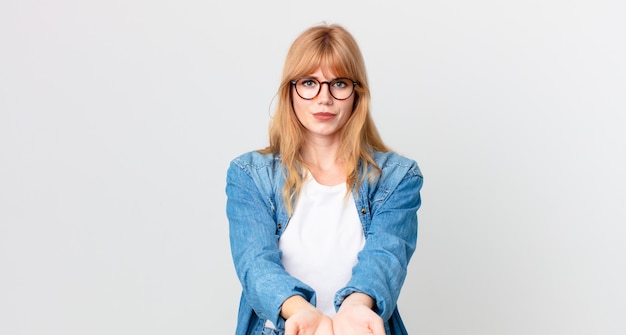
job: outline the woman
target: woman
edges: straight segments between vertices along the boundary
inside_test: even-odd
[[[276,111],[270,127],[270,145],[265,149],[244,154],[232,161],[227,174],[227,215],[229,220],[231,249],[236,271],[243,288],[240,304],[236,334],[336,334],[407,334],[396,307],[398,297],[417,238],[417,211],[420,206],[421,173],[416,163],[389,150],[383,143],[370,116],[370,96],[363,57],[353,37],[339,25],[323,25],[309,28],[295,40],[288,53],[283,70]]]

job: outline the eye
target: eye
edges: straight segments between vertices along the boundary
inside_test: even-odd
[[[316,83],[318,82],[313,79],[302,79],[300,82],[301,85],[308,88],[316,87],[318,84]]]
[[[350,86],[350,82],[348,80],[344,79],[336,79],[332,81],[332,86],[338,88],[347,88]]]

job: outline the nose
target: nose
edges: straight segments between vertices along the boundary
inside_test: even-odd
[[[320,98],[320,102],[329,104],[333,102],[333,97],[331,93],[330,92],[330,82],[321,82],[320,85],[320,91],[318,97]],[[324,84],[326,84],[327,88],[324,88]]]

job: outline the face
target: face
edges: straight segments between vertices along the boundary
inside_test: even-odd
[[[325,84],[321,84],[321,88],[319,93],[315,98],[308,100],[301,98],[293,85],[292,88],[293,106],[298,119],[306,130],[306,135],[307,139],[318,139],[339,140],[339,130],[345,125],[351,114],[353,109],[355,93],[345,100],[337,100],[331,95],[329,85]],[[330,82],[337,77],[333,73],[319,68],[313,73],[305,77],[317,79],[320,83],[326,81]]]

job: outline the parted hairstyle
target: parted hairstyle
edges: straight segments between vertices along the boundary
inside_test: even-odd
[[[300,151],[305,141],[305,130],[295,114],[292,102],[294,92],[290,81],[314,72],[319,68],[332,71],[337,77],[349,78],[359,83],[355,86],[353,111],[347,123],[340,129],[341,141],[338,157],[345,163],[347,192],[354,187],[358,189],[365,179],[374,179],[382,172],[373,159],[373,151],[386,152],[390,150],[383,142],[370,115],[370,94],[364,61],[358,45],[352,35],[340,25],[323,25],[309,28],[296,38],[289,50],[285,62],[277,95],[277,106],[269,128],[269,146],[259,152],[279,154],[284,169],[285,183],[282,192],[284,204],[289,214],[293,214],[293,207],[302,185],[306,166],[300,155]]]

